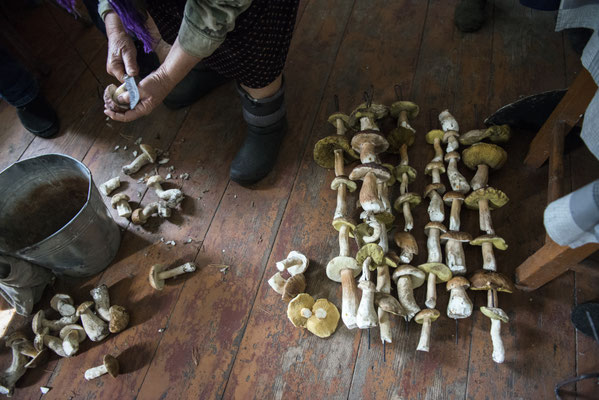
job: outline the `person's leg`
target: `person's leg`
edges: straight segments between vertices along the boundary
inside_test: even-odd
[[[0,47],[0,97],[13,106],[17,108],[17,114],[21,122],[26,129],[32,133],[42,137],[49,137],[54,135],[58,130],[58,119],[53,109],[39,92],[39,86],[30,72],[4,49]]]

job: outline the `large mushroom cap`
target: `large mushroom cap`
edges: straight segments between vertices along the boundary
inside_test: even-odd
[[[340,313],[334,304],[325,299],[319,299],[313,304],[312,311],[312,316],[309,317],[306,324],[306,328],[312,333],[317,336],[323,338],[329,337],[336,330],[340,317]]]
[[[375,270],[377,265],[383,264],[384,257],[384,253],[382,248],[378,244],[374,243],[367,243],[359,249],[356,255],[356,261],[358,265],[362,265],[366,258],[371,257],[372,261],[370,268],[371,270]]]
[[[426,274],[421,270],[410,265],[401,265],[395,270],[392,276],[392,280],[396,281],[402,276],[406,276],[410,277],[413,289],[417,288],[423,285],[426,278]]]
[[[402,111],[406,111],[408,115],[407,115],[409,119],[413,119],[417,117],[419,113],[419,106],[413,102],[407,101],[395,101],[391,106],[390,113],[394,118],[398,118]]]
[[[436,138],[437,139],[442,140],[445,133],[441,130],[436,129],[428,132],[425,137],[426,140],[428,144],[433,144]]]
[[[367,163],[365,164],[361,164],[355,167],[350,174],[349,177],[352,180],[358,180],[363,179],[368,173],[372,173],[376,176],[377,183],[386,183],[390,179],[391,175],[388,169],[378,164],[374,163]]]
[[[454,191],[450,191],[446,193],[445,193],[443,197],[443,201],[444,201],[446,205],[451,206],[452,202],[455,200],[460,201],[464,201],[465,197],[462,193]]]
[[[306,282],[304,274],[300,273],[292,276],[287,280],[284,286],[282,296],[282,300],[288,303],[299,294],[304,292],[306,288]]]
[[[119,365],[118,360],[114,357],[110,355],[105,355],[103,359],[103,363],[106,368],[108,374],[109,374],[113,377],[117,377],[119,373]]]
[[[476,169],[478,165],[484,164],[493,169],[498,169],[503,166],[507,159],[507,154],[504,149],[497,145],[485,143],[477,143],[465,149],[462,153],[462,158],[465,165],[472,169]]]
[[[441,195],[445,193],[446,189],[445,185],[442,183],[431,183],[431,184],[426,185],[424,193],[424,197],[428,197],[431,192],[434,191]]]
[[[411,233],[407,232],[397,231],[394,236],[394,240],[397,246],[404,251],[413,254],[418,255],[418,246],[416,241],[414,237]]]
[[[361,267],[354,258],[350,257],[342,256],[337,256],[330,261],[327,265],[326,270],[327,277],[333,281],[337,282],[341,282],[341,271],[345,269],[349,269],[353,271],[354,278],[361,272]]]
[[[392,295],[380,292],[375,292],[374,303],[376,307],[380,307],[384,311],[390,313],[394,315],[404,316],[407,314],[405,309],[401,305],[399,301]]]
[[[424,231],[427,237],[428,236],[430,235],[430,230],[432,229],[436,229],[443,233],[447,233],[447,229],[443,224],[439,222],[431,221],[425,225]]]
[[[424,309],[419,312],[414,318],[416,323],[421,324],[427,319],[433,322],[440,316],[440,312],[438,310],[434,309]]]
[[[415,137],[415,132],[412,128],[401,126],[395,128],[388,134],[387,139],[389,143],[389,147],[388,151],[396,154],[400,152],[400,149],[403,144],[410,146],[414,143]]]
[[[287,316],[294,326],[299,327],[306,327],[307,322],[309,317],[312,316],[312,308],[314,304],[314,299],[310,295],[305,293],[301,293],[289,302],[287,312]]]
[[[349,116],[345,114],[340,112],[338,112],[331,114],[328,118],[328,122],[335,127],[337,126],[337,120],[341,120],[345,126],[347,128],[351,128],[350,123],[350,118]]]
[[[403,173],[407,173],[406,174],[408,178],[408,183],[411,183],[415,181],[417,175],[417,171],[412,167],[408,165],[401,165],[401,164],[395,167],[393,172],[395,176],[398,181],[401,181]]]
[[[167,268],[167,266],[162,264],[156,264],[151,267],[149,274],[149,280],[150,284],[154,289],[159,290],[163,290],[165,281],[163,279],[159,279],[158,275]]]
[[[362,131],[353,136],[351,143],[351,147],[358,153],[360,153],[363,145],[367,143],[370,143],[374,145],[374,150],[377,154],[385,151],[389,148],[389,143],[381,133],[377,131]]]
[[[439,161],[440,162],[432,162],[428,163],[425,167],[425,174],[431,176],[434,170],[438,170],[439,173],[442,174],[446,171],[445,167],[443,163]]]
[[[418,194],[412,192],[408,192],[400,196],[395,200],[394,204],[394,208],[398,213],[403,214],[403,204],[408,203],[411,209],[412,209],[421,203],[422,199]]]
[[[351,180],[346,176],[336,176],[332,181],[330,186],[332,190],[337,190],[341,184],[346,186],[350,193],[355,191],[357,188],[357,183]]]
[[[485,270],[479,270],[474,273],[470,279],[471,285],[470,290],[495,290],[508,293],[515,291],[515,285],[504,275],[497,272]]]
[[[319,140],[315,145],[313,155],[315,162],[321,167],[330,169],[335,167],[335,158],[334,151],[338,149],[343,150],[344,158],[346,164],[359,159],[359,155],[351,148],[349,140],[347,137],[339,135],[332,135]]]
[[[479,200],[484,199],[488,200],[489,208],[493,210],[504,206],[509,200],[508,196],[500,190],[492,187],[485,187],[476,190],[472,192],[467,196],[465,200],[465,204],[468,208],[473,209],[478,209],[479,205],[478,204]]]
[[[505,323],[509,323],[509,318],[505,312],[500,308],[494,307],[488,307],[482,306],[481,308],[480,306],[480,311],[486,316],[491,319],[495,320],[499,320]]]
[[[349,236],[353,238],[353,233],[356,228],[356,226],[354,222],[349,219],[345,218],[337,218],[333,220],[332,224],[334,228],[339,232],[342,226],[348,226]]]
[[[462,276],[456,276],[449,280],[446,285],[446,291],[450,291],[454,289],[462,288],[466,289],[470,287],[470,283],[467,278],[466,278]]]
[[[452,240],[460,242],[470,242],[472,238],[472,237],[469,233],[465,232],[448,231],[439,236],[442,241]]]
[[[130,320],[130,316],[124,307],[118,305],[114,305],[109,308],[110,319],[109,326],[109,331],[112,333],[117,333],[123,331],[128,325]]]
[[[489,242],[493,244],[493,246],[499,250],[505,250],[509,247],[503,238],[493,234],[486,234],[478,237],[470,241],[470,244],[480,246],[484,243]]]
[[[432,262],[430,263],[425,263],[418,266],[421,270],[425,272],[434,274],[437,278],[437,282],[446,282],[452,278],[452,273],[450,269],[443,263]]]

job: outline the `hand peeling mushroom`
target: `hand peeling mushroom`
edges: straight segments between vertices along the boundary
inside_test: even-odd
[[[88,337],[83,327],[77,324],[71,324],[66,326],[60,331],[59,336],[62,341],[62,346],[63,350],[67,357],[69,357],[77,353],[79,349],[79,344],[84,341]]]
[[[431,324],[440,316],[440,312],[435,309],[426,309],[421,311],[415,316],[415,320],[418,324],[422,324],[421,334],[417,348],[417,352],[418,351],[428,352],[430,347],[430,338]]]
[[[50,307],[61,314],[61,316],[71,316],[75,314],[76,310],[72,297],[66,294],[55,294],[50,301]]]
[[[447,309],[447,317],[454,319],[460,319],[467,318],[472,314],[473,308],[472,302],[465,291],[470,287],[470,282],[465,277],[459,276],[453,278],[447,282],[446,288],[450,293]]]
[[[179,189],[173,189],[163,190],[161,184],[165,182],[164,178],[159,175],[155,175],[147,179],[147,187],[154,189],[157,195],[160,199],[165,201],[167,206],[170,208],[175,208],[183,201],[184,197],[183,192]]]
[[[340,315],[338,310],[334,304],[325,299],[319,299],[312,305],[312,315],[307,319],[306,328],[315,335],[321,338],[325,338],[334,333],[337,327]]]
[[[86,380],[91,380],[99,377],[103,375],[108,374],[115,378],[119,375],[119,364],[118,360],[114,357],[110,355],[105,355],[103,358],[103,364],[99,366],[91,368],[85,371],[84,376]]]
[[[130,164],[123,166],[122,170],[126,175],[130,175],[138,171],[147,164],[154,163],[157,158],[157,154],[154,148],[149,145],[145,144],[140,144],[141,154],[135,158],[135,160]]]
[[[93,341],[100,341],[107,337],[109,333],[108,324],[100,318],[92,311],[91,307],[93,307],[94,303],[93,301],[86,301],[78,307],[76,315],[80,317],[84,329],[88,337]]]
[[[165,280],[181,275],[185,273],[194,272],[196,269],[196,264],[188,262],[175,268],[169,269],[171,270],[166,270],[167,266],[162,264],[156,264],[151,267],[149,275],[149,280],[150,284],[154,289],[159,290],[163,290],[165,282]]]
[[[348,329],[353,329],[357,327],[356,321],[356,317],[359,304],[359,297],[355,277],[359,274],[361,269],[357,262],[354,258],[346,256],[337,256],[327,263],[326,271],[327,277],[334,282],[341,282],[342,286],[342,303],[341,316],[344,323]]]
[[[112,208],[116,209],[119,216],[124,218],[128,218],[132,215],[132,210],[128,202],[130,199],[128,195],[123,193],[119,193],[112,197],[111,204]]]
[[[110,84],[106,87],[103,95],[103,99],[106,107],[107,108],[112,111],[121,113],[129,110],[130,108],[129,104],[119,102],[118,97],[122,94],[126,92],[126,86],[124,83],[118,87],[114,84]]]
[[[399,261],[406,264],[410,263],[415,255],[418,255],[418,246],[416,241],[414,237],[411,233],[405,232],[396,232],[394,236],[394,240],[396,245],[400,248],[401,252],[399,256]]]
[[[309,259],[303,254],[297,251],[291,251],[285,259],[280,261],[276,262],[276,266],[278,270],[282,272],[286,270],[292,276],[300,273],[304,273],[307,269],[309,264]]]
[[[398,299],[400,303],[406,311],[405,320],[409,321],[421,310],[414,298],[413,294],[413,290],[423,285],[426,276],[424,272],[410,265],[402,265],[396,268],[391,278],[396,282],[398,295]]]
[[[111,192],[115,190],[120,187],[121,181],[120,183],[120,179],[117,175],[117,177],[112,178],[100,185],[99,188],[100,192],[106,196],[109,196]]]
[[[364,261],[362,265],[362,275],[359,281],[358,287],[362,290],[362,294],[356,318],[356,322],[359,329],[364,329],[376,327],[378,322],[378,316],[375,310],[374,305],[375,284],[370,279],[370,267],[373,260],[369,255]]]

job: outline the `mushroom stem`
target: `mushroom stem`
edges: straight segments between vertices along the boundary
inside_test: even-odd
[[[409,202],[404,202],[402,205],[404,220],[405,222],[404,227],[404,231],[408,232],[412,230],[414,226],[414,222],[410,207]]]
[[[409,182],[407,173],[403,172],[402,174],[400,186],[400,195],[406,194],[408,185]]]
[[[446,148],[446,152],[448,153],[454,151],[456,151],[459,147],[459,143],[457,139],[456,135],[450,135],[448,138],[448,142]]]
[[[442,162],[443,160],[443,150],[440,144],[441,143],[439,138],[435,138],[433,143],[435,154],[434,159],[433,157],[432,162]]]
[[[379,307],[377,310],[378,318],[378,322],[381,341],[384,343],[392,343],[392,338],[391,325],[389,315],[389,313],[383,310]]]
[[[359,304],[359,297],[356,283],[354,277],[353,270],[349,269],[341,269],[342,299],[342,320],[348,329],[353,329],[357,327],[356,320],[357,312]]]
[[[384,223],[380,222],[378,224],[380,228],[380,234],[379,245],[383,251],[385,255],[389,250],[388,240],[388,236],[386,227]]]
[[[110,305],[110,299],[109,295],[108,288],[105,284],[103,284],[89,291],[95,303],[95,308],[98,315],[106,322],[110,322],[110,315],[109,311]]]
[[[464,287],[459,287],[451,289],[447,309],[447,316],[450,318],[455,319],[468,318],[472,313],[473,309],[473,305],[471,300],[470,300]]]
[[[410,249],[405,248],[401,248],[401,252],[399,257],[401,262],[408,264],[412,261],[414,253],[409,250]]]
[[[360,151],[360,159],[362,164],[372,163],[377,161],[377,156],[375,150],[375,144],[371,142],[366,142],[361,146]]]
[[[284,287],[286,283],[286,280],[281,276],[280,272],[276,272],[268,281],[268,283],[271,287],[274,290],[278,293],[282,295],[283,295],[284,291]]]
[[[483,242],[481,248],[482,246],[483,269],[491,271],[497,271],[497,266],[496,261],[493,250],[493,244],[490,242]]]
[[[498,307],[498,303],[497,290],[493,289],[489,290],[487,290],[487,307],[491,307],[496,308]]]
[[[457,158],[451,158],[448,163],[447,172],[448,177],[451,186],[453,190],[458,192],[465,193],[470,190],[470,186],[467,181],[465,177],[458,171],[457,164]]]
[[[346,217],[347,213],[347,207],[346,198],[347,188],[345,184],[340,184],[337,189],[337,200],[336,207],[334,215],[334,219]]]
[[[436,305],[437,294],[436,293],[436,276],[433,272],[428,274],[427,284],[427,288],[425,305],[430,309],[434,309]]]
[[[462,275],[466,273],[466,264],[464,250],[461,242],[457,240],[448,239],[445,246],[446,258],[446,263],[452,272],[453,275]]]
[[[488,182],[488,177],[489,167],[485,164],[480,164],[477,166],[477,170],[471,181],[472,190],[477,190],[481,188],[486,187]]]
[[[100,341],[107,337],[109,333],[108,326],[104,321],[94,314],[88,308],[88,310],[80,314],[81,322],[83,326],[88,337],[93,341]],[[60,346],[62,350],[62,341]]]
[[[430,340],[431,323],[430,318],[425,318],[422,325],[421,333],[417,349],[417,351],[429,352]]]
[[[378,127],[372,118],[366,117],[361,117],[360,120],[360,130],[364,131],[365,130],[374,130],[379,131]]]
[[[451,206],[449,224],[449,230],[452,231],[456,231],[456,232],[460,231],[461,220],[460,216],[462,204],[462,201],[458,200],[453,200]]]
[[[427,263],[442,263],[442,258],[441,249],[439,237],[440,237],[440,233],[439,229],[431,228],[427,239],[427,244],[428,256]]]
[[[359,329],[363,329],[375,327],[377,326],[378,318],[374,305],[375,285],[370,279],[370,271],[369,267],[372,262],[372,257],[367,257],[364,261],[362,267],[363,272],[359,282],[358,287],[362,290],[362,294],[356,317],[356,322]]]
[[[344,175],[344,163],[343,150],[339,149],[335,149],[334,152],[335,161],[334,164],[335,174],[336,176],[340,176]],[[337,123],[341,122],[337,119]]]
[[[346,134],[347,129],[342,119],[338,118],[335,122],[336,128],[336,134],[342,136]]]
[[[63,341],[57,337],[46,334],[47,335],[43,335],[43,344],[49,348],[55,353],[61,357],[70,357],[67,354],[64,350],[63,345]]]
[[[62,317],[66,316],[66,317],[74,315],[76,311],[76,309],[72,304],[67,301],[63,299],[58,299],[56,305],[56,309]]]
[[[117,212],[119,216],[120,217],[127,218],[130,216],[132,211],[130,206],[128,202],[123,200],[118,203],[117,204]]]
[[[421,310],[414,298],[411,278],[407,276],[402,276],[398,278],[397,283],[398,299],[400,303],[404,308],[407,312],[405,319],[409,321]]]
[[[501,321],[498,319],[491,319],[491,325],[490,332],[492,341],[493,349],[492,358],[494,362],[499,363],[503,363],[505,359],[505,352],[503,342],[501,336]]]
[[[407,149],[408,151],[408,147],[406,143],[403,143],[400,148],[400,165],[408,165],[409,161],[408,154]]]
[[[431,190],[429,194],[430,199],[430,203],[427,212],[428,212],[430,221],[437,222],[443,222],[445,217],[444,210],[444,205],[443,201],[441,197],[436,190]]]
[[[143,153],[136,157],[134,161],[129,164],[122,167],[123,173],[127,174],[125,175],[130,175],[138,171],[144,166],[147,164],[151,163],[151,159],[143,152],[141,152]]]
[[[172,269],[165,271],[159,273],[158,276],[159,279],[164,280],[183,274],[188,272],[192,272],[196,270],[196,265],[190,262],[189,262],[182,265]]]
[[[382,183],[377,183],[377,187],[379,198],[380,199],[384,209],[384,211],[391,213],[391,205],[389,200],[388,189],[386,182],[380,182]]]
[[[349,241],[349,231],[347,226],[343,224],[340,228],[339,233],[339,255],[348,257],[350,256]]]
[[[105,365],[101,365],[101,366],[94,367],[89,369],[85,371],[84,376],[86,380],[91,380],[99,377],[108,373],[107,369]]]
[[[435,168],[433,169],[432,170],[432,182],[433,184],[437,183],[441,183],[440,173],[439,169]]]
[[[488,200],[482,197],[478,202],[479,210],[479,225],[481,230],[491,235],[495,233],[493,227],[491,215],[489,207]]]
[[[389,268],[386,264],[381,266],[377,266],[377,278],[376,291],[379,292],[389,294],[391,293],[391,280],[389,270]]]
[[[120,180],[119,176],[112,178],[100,185],[99,189],[105,196],[109,196],[111,192],[120,187]]]
[[[371,211],[374,213],[379,213],[384,211],[384,207],[382,203],[379,198],[378,193],[376,179],[374,173],[368,172],[365,176],[360,190],[359,197],[360,204],[364,211]]]

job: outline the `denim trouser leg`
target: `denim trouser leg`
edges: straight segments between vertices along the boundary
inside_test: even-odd
[[[4,48],[0,47],[0,98],[2,98],[15,107],[21,107],[29,103],[38,95],[39,87],[31,73],[13,57]]]

